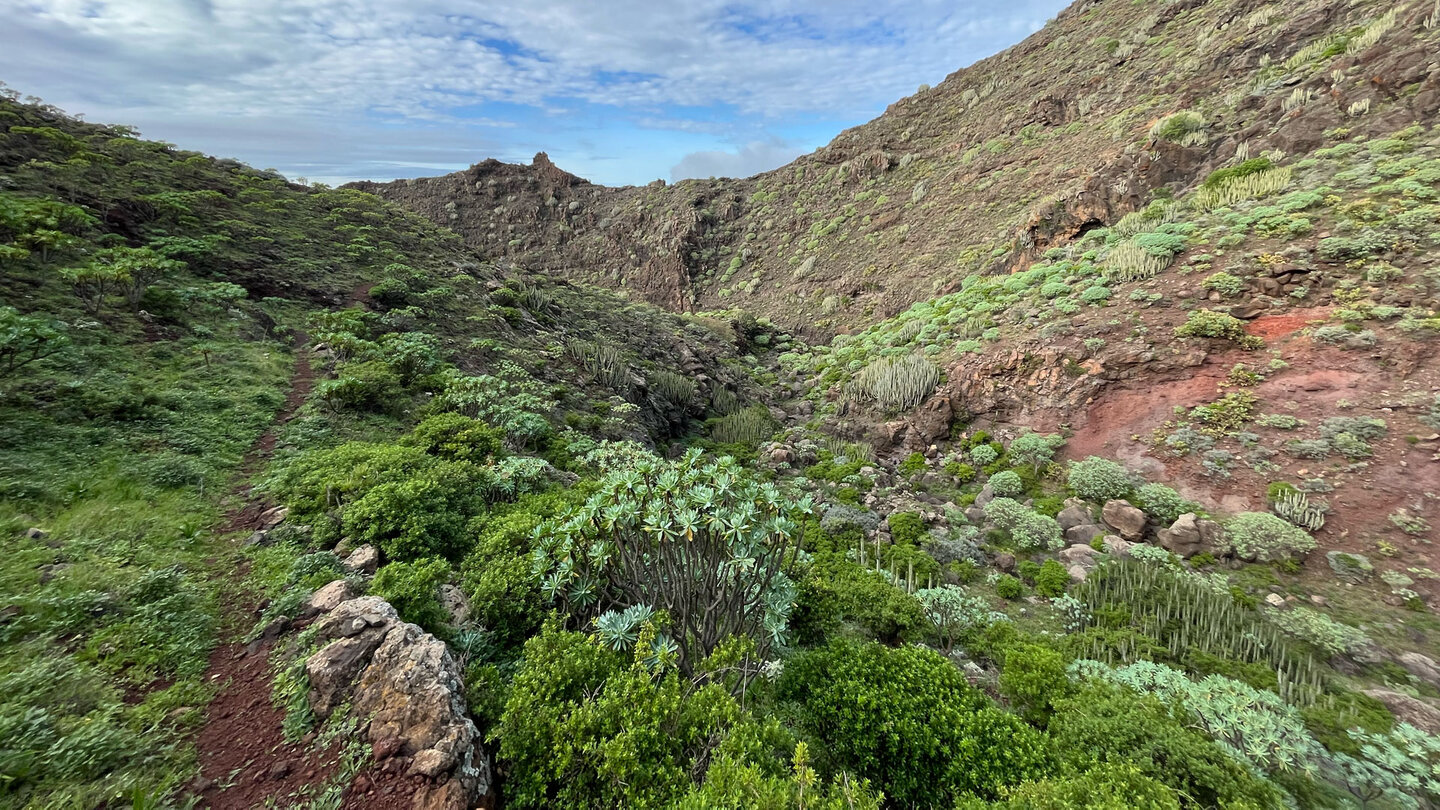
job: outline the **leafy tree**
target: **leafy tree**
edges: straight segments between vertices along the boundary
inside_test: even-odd
[[[928,626],[920,604],[916,599],[895,586],[880,572],[863,568],[835,553],[817,554],[809,571],[800,584],[791,623],[800,643],[818,643],[839,629],[843,622],[854,622],[874,637],[891,644],[920,638]]]
[[[937,588],[921,589],[914,594],[921,604],[942,652],[948,655],[959,640],[969,633],[997,621],[1008,621],[1006,614],[992,610],[983,599],[968,594],[961,588],[950,584]]]
[[[997,497],[983,507],[986,518],[1002,530],[1008,532],[1017,547],[1024,550],[1054,550],[1063,546],[1063,531],[1055,519],[1037,512],[1011,498]]]
[[[68,339],[60,330],[60,324],[45,318],[23,315],[11,306],[0,307],[0,373],[8,375],[29,364],[56,354],[68,345]]]
[[[431,335],[415,332],[383,334],[378,341],[376,353],[377,357],[390,365],[398,376],[402,385],[409,386],[419,378],[436,372],[441,364],[439,340]]]
[[[688,674],[728,636],[745,635],[756,639],[760,655],[783,640],[796,589],[782,569],[799,551],[797,526],[792,517],[812,512],[809,496],[793,503],[773,484],[756,484],[731,457],[705,463],[696,449],[674,462],[641,462],[633,468],[610,473],[583,507],[544,528],[536,557],[546,596],[576,615],[590,616],[612,609],[643,605],[669,614],[680,649],[679,666]]]
[[[778,697],[798,703],[804,729],[822,742],[837,764],[871,780],[897,806],[946,806],[966,793],[993,800],[1004,786],[1046,777],[1053,765],[1044,737],[1013,716],[999,710],[965,681],[958,669],[934,651],[918,647],[893,649],[871,642],[837,639],[825,647],[798,654],[788,662],[777,687]]]
[[[60,277],[71,285],[73,293],[86,313],[97,316],[103,308],[107,297],[120,292],[126,288],[130,282],[123,269],[112,265],[100,263],[91,263],[80,266],[63,268],[59,271]]]
[[[1004,470],[991,476],[988,481],[992,491],[997,497],[1013,498],[1022,494],[1024,490],[1024,483],[1018,474],[1011,470]]]
[[[1012,441],[1008,449],[1009,456],[1015,465],[1028,465],[1036,473],[1053,461],[1056,450],[1064,444],[1064,438],[1054,434],[1044,435],[1032,432],[1026,432]]]

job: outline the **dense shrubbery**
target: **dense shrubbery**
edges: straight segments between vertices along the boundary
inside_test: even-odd
[[[1109,500],[1123,498],[1129,494],[1133,488],[1133,482],[1129,473],[1118,463],[1102,458],[1092,456],[1080,461],[1072,461],[1069,466],[1068,483],[1071,490],[1076,496],[1088,501],[1103,503]]]

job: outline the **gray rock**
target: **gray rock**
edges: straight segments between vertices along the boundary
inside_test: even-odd
[[[1330,551],[1325,554],[1327,562],[1337,578],[1344,582],[1358,584],[1365,582],[1373,575],[1374,567],[1370,560],[1365,555],[1336,551]]]
[[[1102,540],[1105,552],[1118,557],[1128,556],[1131,548],[1133,544],[1115,535],[1107,535]]]
[[[332,641],[307,659],[305,666],[310,685],[309,700],[312,711],[322,719],[327,718],[339,706],[348,700],[349,688],[384,639],[387,626],[369,629],[357,635]]]
[[[1076,525],[1066,530],[1064,539],[1068,545],[1087,545],[1096,538],[1101,537],[1109,533],[1105,527],[1095,524]]]
[[[1094,518],[1088,507],[1081,504],[1067,506],[1056,515],[1056,519],[1064,531],[1076,526],[1094,523]]]
[[[1284,597],[1277,593],[1270,593],[1265,597],[1264,602],[1269,606],[1278,608],[1283,606],[1287,603]]]
[[[987,483],[977,495],[974,501],[974,506],[983,508],[987,504],[994,500],[995,495],[989,483]]]
[[[1102,509],[1102,518],[1105,524],[1116,530],[1123,539],[1133,541],[1140,539],[1143,535],[1147,520],[1145,513],[1127,502],[1120,500],[1109,500]]]
[[[997,569],[1006,573],[1013,573],[1016,568],[1016,560],[1015,555],[1008,552],[1003,552],[995,556],[994,563]]]
[[[380,558],[379,551],[373,545],[365,544],[356,549],[344,559],[343,564],[346,569],[359,574],[367,575],[373,575],[378,568]]]
[[[343,579],[339,579],[331,582],[312,593],[307,602],[302,612],[307,615],[315,615],[332,611],[342,603],[352,599],[357,595],[349,582]]]
[[[1440,666],[1431,658],[1418,652],[1407,652],[1397,656],[1396,661],[1411,674],[1423,681],[1435,687],[1440,687]]]
[[[982,508],[972,506],[963,511],[968,522],[974,525],[983,525],[985,521],[985,514]]]
[[[471,614],[471,607],[468,597],[455,585],[448,583],[440,586],[439,595],[441,604],[449,616],[452,624],[457,625],[464,625],[469,621]]]
[[[1070,566],[1067,571],[1073,582],[1084,582],[1088,575],[1088,569],[1078,564]]]
[[[288,508],[282,506],[278,506],[267,510],[259,516],[258,524],[259,528],[267,530],[274,528],[284,521],[288,514]]]
[[[1201,519],[1195,513],[1185,513],[1176,520],[1170,528],[1161,530],[1157,535],[1158,542],[1163,548],[1182,557],[1188,557],[1198,553],[1216,548],[1223,537],[1223,528],[1216,522]]]
[[[1440,709],[1433,703],[1401,693],[1382,689],[1364,690],[1363,694],[1382,702],[1399,721],[1408,723],[1430,734],[1440,734]]]
[[[49,531],[38,527],[30,527],[25,531],[24,535],[26,539],[38,541],[43,541],[49,537]]]
[[[1067,566],[1074,565],[1080,565],[1088,568],[1094,566],[1098,561],[1099,552],[1087,545],[1075,545],[1060,550],[1057,555],[1060,561]]]

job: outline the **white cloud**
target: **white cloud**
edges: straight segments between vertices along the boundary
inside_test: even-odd
[[[693,152],[685,156],[670,171],[672,181],[694,178],[725,177],[746,177],[782,166],[802,154],[804,150],[797,146],[777,141],[749,143],[732,151],[714,150]]]
[[[92,118],[135,124],[147,133],[173,139],[202,119],[218,130],[233,124],[285,165],[304,161],[308,142],[287,147],[279,131],[368,127],[367,135],[407,144],[401,133],[418,122],[440,122],[465,130],[496,116],[491,104],[519,105],[538,115],[557,109],[609,108],[602,121],[559,119],[570,129],[649,126],[695,135],[723,131],[716,109],[745,122],[733,132],[750,132],[805,116],[859,122],[899,96],[1018,39],[1063,5],[1061,0],[917,0],[884,4],[854,0],[545,0],[0,0],[0,80]],[[499,141],[511,151],[557,133],[527,132]],[[684,108],[705,108],[706,114],[686,123]],[[747,159],[748,146],[733,153],[733,166]],[[421,128],[444,143],[443,129]],[[279,128],[273,135],[255,126],[266,122]]]

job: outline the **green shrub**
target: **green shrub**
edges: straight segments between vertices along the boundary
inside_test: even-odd
[[[1028,466],[1036,473],[1053,461],[1055,451],[1064,444],[1064,439],[1056,434],[1045,435],[1027,431],[1012,441],[1008,449],[1009,458],[1017,466]]]
[[[438,589],[450,579],[450,566],[445,560],[431,557],[408,562],[392,562],[379,569],[371,585],[371,592],[389,602],[404,620],[418,625],[433,633],[447,633],[448,615],[440,603]]]
[[[1254,349],[1263,346],[1263,339],[1249,335],[1245,330],[1244,322],[1229,315],[1202,308],[1188,313],[1187,322],[1173,330],[1177,337],[1193,337],[1231,340],[1246,349]]]
[[[919,545],[920,541],[929,534],[925,523],[918,513],[912,512],[896,512],[887,517],[892,541],[896,545]]]
[[[1223,296],[1228,298],[1237,296],[1244,292],[1245,284],[1241,279],[1227,272],[1222,271],[1212,274],[1203,280],[1202,287],[1206,289],[1218,292]]]
[[[928,397],[940,380],[940,370],[922,355],[913,354],[896,357],[882,357],[862,369],[855,379],[850,391],[879,403],[882,407],[893,410],[905,410],[914,407]]]
[[[1006,800],[988,807],[1005,810],[1179,810],[1181,805],[1178,793],[1157,780],[1146,775],[1139,766],[1126,762],[1102,764],[1078,774],[1043,781],[1027,783],[1002,791]],[[969,806],[961,804],[955,810],[969,810]]]
[[[1019,550],[1053,550],[1063,546],[1063,531],[1055,519],[1037,512],[1010,498],[997,497],[983,507],[986,519],[1007,533]]]
[[[1002,787],[1048,776],[1051,761],[1043,737],[1018,719],[989,705],[949,661],[929,649],[914,647],[897,649],[840,639],[823,648],[801,653],[788,661],[776,690],[779,698],[798,703],[804,729],[822,741],[837,764],[871,780],[897,806],[947,806],[966,794],[994,800]]]
[[[891,583],[887,576],[879,572],[861,567],[837,554],[817,554],[808,575],[799,583],[795,606],[791,619],[791,630],[800,643],[820,643],[837,631],[842,622],[853,622],[875,638],[890,643],[921,639],[929,626],[919,602]]]
[[[1021,495],[1024,491],[1024,483],[1018,473],[1010,470],[995,473],[989,478],[988,483],[995,496],[1011,498]]]
[[[1273,168],[1273,162],[1268,158],[1261,157],[1246,160],[1235,166],[1219,169],[1211,173],[1202,184],[1202,188],[1214,189],[1223,185],[1228,181],[1253,174],[1257,174]]]
[[[1307,553],[1316,547],[1316,540],[1305,531],[1270,513],[1247,512],[1237,515],[1225,524],[1227,547],[1238,557],[1252,561],[1273,561],[1286,559]]]
[[[977,466],[982,468],[996,461],[999,457],[999,452],[992,446],[988,444],[978,444],[970,450],[970,459]]]
[[[1184,796],[1197,807],[1280,807],[1278,790],[1234,760],[1207,735],[1189,727],[1160,701],[1111,686],[1086,684],[1071,698],[1058,701],[1047,729],[1057,751],[1070,767],[1084,771],[1099,765],[1121,765],[1133,767]]]
[[[1057,560],[1045,560],[1035,578],[1036,591],[1041,597],[1056,598],[1063,595],[1070,582],[1070,575],[1063,565]]]
[[[1071,691],[1071,683],[1066,674],[1067,660],[1059,653],[1047,647],[1029,643],[1012,646],[1006,651],[1004,664],[998,683],[1000,693],[1019,714],[1029,722],[1043,728],[1049,720],[1055,701],[1062,699]]]
[[[974,467],[968,464],[956,461],[951,461],[945,465],[944,470],[947,474],[955,478],[959,483],[963,484],[968,483],[976,477],[977,473]]]
[[[1130,475],[1123,466],[1113,461],[1095,456],[1090,456],[1083,460],[1069,462],[1068,484],[1071,491],[1083,500],[1099,503],[1126,497],[1133,490],[1133,483]]]
[[[1023,595],[1024,587],[1020,580],[1008,574],[1002,574],[996,581],[996,586],[997,594],[1002,598],[1009,600],[1014,600],[1019,598]]]
[[[315,384],[315,395],[332,407],[387,412],[394,411],[403,394],[400,377],[387,363],[380,361],[349,362],[342,366],[339,376],[333,380],[325,380]]]
[[[1158,522],[1166,526],[1173,524],[1182,514],[1197,510],[1197,505],[1184,499],[1174,489],[1159,483],[1147,483],[1138,488],[1135,499],[1139,507]]]
[[[487,462],[501,452],[504,433],[481,421],[456,413],[441,413],[423,419],[401,443],[417,447],[429,454],[453,461]]]
[[[926,459],[923,453],[917,451],[912,453],[898,465],[897,472],[903,476],[909,476],[919,472],[926,468]]]

